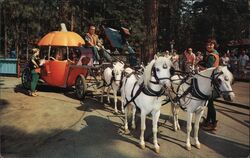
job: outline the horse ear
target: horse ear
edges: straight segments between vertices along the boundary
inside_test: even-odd
[[[116,63],[113,63],[113,67],[115,67]]]
[[[222,67],[220,65],[218,68],[217,66],[217,71],[218,73],[222,72]]]
[[[124,65],[125,65],[123,61],[121,61],[122,66],[124,67]]]
[[[154,60],[157,60],[158,58],[157,54],[154,55]]]

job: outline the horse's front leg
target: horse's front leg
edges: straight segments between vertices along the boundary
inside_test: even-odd
[[[160,110],[152,112],[153,122],[152,121],[153,125],[153,140],[156,153],[159,153],[160,151],[160,145],[159,147],[157,138],[158,126],[158,122],[160,114]]]
[[[118,113],[117,106],[117,90],[115,89],[113,89],[114,98],[115,108],[115,113]]]
[[[200,110],[202,111],[197,111],[195,114],[195,119],[194,130],[194,134],[195,144],[196,148],[200,149],[200,143],[198,139],[198,135],[199,127],[200,120],[203,114],[204,110]]]
[[[187,135],[186,144],[186,148],[187,150],[191,150],[190,135],[192,128],[192,124],[191,126],[192,120],[192,113],[191,112],[187,112]]]
[[[142,149],[146,149],[145,148],[144,133],[146,128],[146,121],[145,123],[146,119],[146,115],[145,112],[141,111],[141,130],[140,141],[140,145]]]

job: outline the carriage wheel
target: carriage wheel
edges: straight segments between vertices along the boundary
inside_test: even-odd
[[[81,73],[77,78],[75,83],[75,87],[76,95],[79,99],[83,99],[85,97],[86,91],[86,86],[87,88],[85,78]]]
[[[31,72],[29,68],[25,68],[22,73],[21,80],[22,80],[22,84],[25,89],[30,89],[31,83]]]

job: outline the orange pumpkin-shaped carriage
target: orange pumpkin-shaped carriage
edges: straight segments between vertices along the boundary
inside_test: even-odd
[[[85,43],[81,36],[74,32],[68,31],[64,25],[62,25],[62,31],[57,31],[51,32],[46,35],[38,42],[38,46],[40,46],[40,58],[44,59],[44,63],[41,69],[40,73],[40,77],[44,82],[46,84],[51,86],[62,87],[67,88],[65,87],[70,87],[75,86],[76,94],[78,98],[83,98],[85,95],[87,86],[85,80],[88,74],[88,67],[92,67],[92,53],[91,49],[87,49],[81,46],[85,44]],[[29,76],[28,78],[30,72],[28,68],[23,71],[22,76],[22,83],[25,88],[29,88],[30,83]]]

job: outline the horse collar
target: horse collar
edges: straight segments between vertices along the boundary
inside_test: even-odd
[[[191,95],[199,99],[204,100],[208,100],[211,96],[203,94],[200,90],[199,87],[198,82],[196,78],[192,78],[191,81],[191,88],[192,86],[191,91]]]

